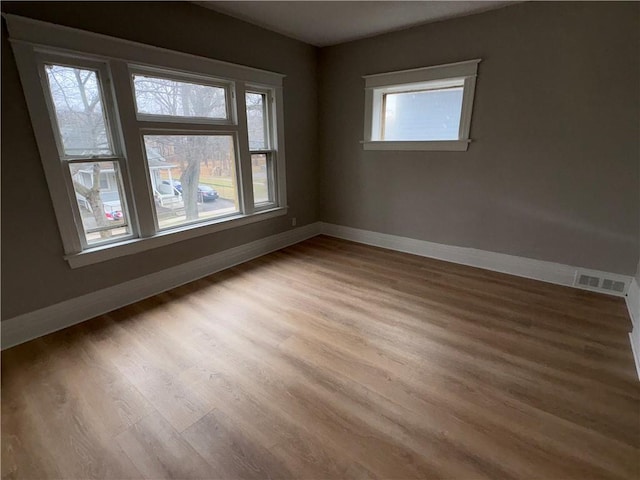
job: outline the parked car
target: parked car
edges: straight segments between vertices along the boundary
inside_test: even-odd
[[[200,200],[204,202],[205,201],[212,201],[216,200],[219,196],[216,190],[211,187],[207,185],[199,184],[198,187],[198,195]]]
[[[178,194],[182,194],[182,186],[180,181],[174,179],[171,183],[169,180],[163,180],[162,183],[166,185],[172,185],[177,195]]]
[[[122,208],[118,192],[116,191],[110,191],[108,192],[100,192],[100,196],[103,203],[103,208],[107,219],[113,221],[117,221],[122,219],[123,215]]]
[[[116,221],[122,219],[123,215],[122,211],[113,211],[109,212],[105,212],[105,215],[108,220]]]
[[[219,198],[218,192],[210,186],[203,184],[198,184],[198,201],[213,201]],[[181,195],[183,193],[183,189],[180,181],[174,179],[172,182],[174,190]],[[163,180],[162,184],[171,185],[170,180]]]

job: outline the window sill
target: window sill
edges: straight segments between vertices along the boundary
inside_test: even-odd
[[[408,151],[466,151],[471,140],[449,140],[445,141],[362,141],[364,150]]]
[[[121,242],[88,249],[82,252],[64,256],[72,268],[77,268],[168,245],[192,238],[213,233],[280,216],[287,215],[287,207],[278,207],[262,211],[249,215],[239,215],[232,217],[226,217],[210,223],[191,225],[169,231],[159,232],[154,237],[132,239]]]

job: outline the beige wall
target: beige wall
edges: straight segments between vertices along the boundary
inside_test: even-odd
[[[291,228],[291,217],[295,216],[299,226],[318,221],[318,194],[316,48],[213,12],[188,2],[118,3],[20,3],[2,2],[3,11],[158,46],[278,72],[285,74],[285,128],[287,155],[287,184],[290,215],[223,232],[201,237],[143,253],[73,270],[62,258],[63,250],[16,68],[3,28],[2,40],[2,319],[8,318],[185,262]]]
[[[436,23],[320,50],[321,217],[323,221],[385,233],[633,275],[638,261],[639,122],[640,96],[639,56],[640,3],[562,3],[528,2],[485,13]],[[472,144],[467,152],[366,152],[362,150],[364,94],[362,75],[481,58],[471,130]]]

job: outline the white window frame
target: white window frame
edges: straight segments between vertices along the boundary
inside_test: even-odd
[[[235,218],[239,215],[248,210],[244,204],[246,199],[242,192],[243,187],[242,182],[241,167],[238,160],[239,144],[237,130],[221,130],[177,129],[173,127],[162,129],[141,127],[139,131],[140,141],[144,145],[144,136],[196,136],[200,135],[207,136],[227,136],[232,137],[235,161],[237,170],[236,177],[238,192],[239,211],[223,215],[216,216],[212,218],[203,218],[181,223],[179,227],[160,227],[157,216],[158,215],[154,215],[154,222],[155,232],[160,234],[167,233],[186,228],[205,226],[210,223],[223,221],[227,218]],[[148,160],[145,152],[145,164],[148,170]]]
[[[2,14],[6,21],[37,143],[60,231],[66,260],[74,268],[140,252],[192,238],[287,214],[284,135],[283,75],[258,69],[164,49],[8,14]],[[129,222],[133,237],[89,247],[81,234],[75,196],[70,196],[68,181],[64,176],[58,151],[58,135],[50,118],[46,91],[43,87],[38,56],[43,54],[61,56],[69,59],[100,65],[109,84],[103,87],[114,100],[104,107],[112,117],[114,158],[100,157],[106,160],[118,160],[122,172],[124,193],[122,200],[130,211]],[[155,218],[154,202],[141,134],[148,132],[166,134],[170,131],[196,132],[201,126],[204,133],[228,133],[235,136],[237,179],[240,213],[160,231]],[[133,86],[133,72],[161,76],[173,75],[175,79],[221,86],[227,89],[227,119],[158,116],[137,114]],[[271,128],[270,147],[273,151],[275,190],[274,202],[256,207],[254,203],[245,101],[245,90],[268,92]]]
[[[265,110],[266,148],[262,149],[249,149],[250,155],[257,154],[265,154],[267,161],[268,176],[269,180],[268,184],[270,201],[258,203],[254,202],[254,209],[257,211],[269,209],[278,204],[278,191],[274,187],[277,183],[278,165],[277,158],[278,154],[277,141],[274,137],[276,121],[275,102],[273,91],[259,86],[248,85],[244,93],[253,93],[265,95]]]
[[[364,150],[413,150],[436,151],[466,151],[471,140],[469,136],[478,65],[481,60],[476,59],[467,61],[407,70],[362,76],[365,80],[365,104],[364,137],[363,146]],[[406,92],[418,90],[422,91],[441,88],[454,85],[463,87],[463,96],[458,138],[453,140],[390,141],[382,139],[383,99],[386,94]]]
[[[122,144],[122,136],[114,107],[112,84],[110,73],[107,62],[97,59],[65,55],[59,52],[38,48],[33,51],[40,79],[42,91],[47,113],[51,126],[50,130],[40,132],[43,136],[51,134],[54,138],[58,153],[58,166],[66,187],[65,195],[68,199],[73,217],[77,236],[64,239],[65,244],[76,251],[83,251],[129,240],[138,237],[137,219],[134,211],[128,206],[132,204],[131,190],[127,168],[126,158]],[[96,71],[98,84],[101,91],[106,131],[113,151],[111,155],[103,155],[87,156],[66,154],[60,135],[60,131],[51,96],[45,69],[45,65],[50,63]],[[73,163],[90,163],[110,160],[116,167],[116,175],[121,176],[123,191],[119,192],[122,209],[125,215],[130,233],[127,235],[88,244],[86,238],[79,208],[77,202],[69,167]],[[57,200],[62,203],[62,197]]]
[[[161,122],[205,124],[214,125],[233,125],[237,124],[237,118],[235,110],[235,104],[233,101],[234,91],[233,93],[234,82],[226,80],[213,78],[206,76],[192,74],[185,72],[173,72],[169,70],[142,66],[130,65],[129,69],[131,76],[131,88],[135,91],[133,75],[146,75],[158,78],[162,78],[201,85],[221,88],[225,90],[225,105],[227,114],[227,118],[194,117],[163,115],[142,113],[138,113],[137,108],[137,101],[134,95],[134,101],[136,109],[136,116],[138,120],[152,122]]]

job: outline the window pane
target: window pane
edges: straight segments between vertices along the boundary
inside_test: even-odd
[[[383,140],[393,141],[430,140],[458,140],[463,94],[463,87],[400,93],[390,93],[385,95],[384,112]]]
[[[159,228],[164,229],[171,228],[198,221],[202,221],[239,212],[238,201],[234,143],[231,135],[146,135],[144,139]]]
[[[70,172],[88,245],[119,237],[129,235],[130,231],[125,209],[121,200],[121,180],[116,162],[97,162],[73,163],[69,164]]]
[[[225,88],[142,75],[133,75],[136,103],[138,113],[153,115],[222,119],[228,119],[226,104],[226,93]]]
[[[264,150],[268,149],[267,133],[266,118],[267,120],[266,109],[266,95],[258,93],[246,93],[247,122],[248,126],[249,146],[249,150]]]
[[[74,156],[113,155],[113,151],[107,126],[101,92],[97,71],[58,65],[46,65],[46,72],[64,154]]]
[[[272,181],[271,163],[270,154],[251,154],[252,164],[254,204],[266,203],[273,201],[270,185]]]

